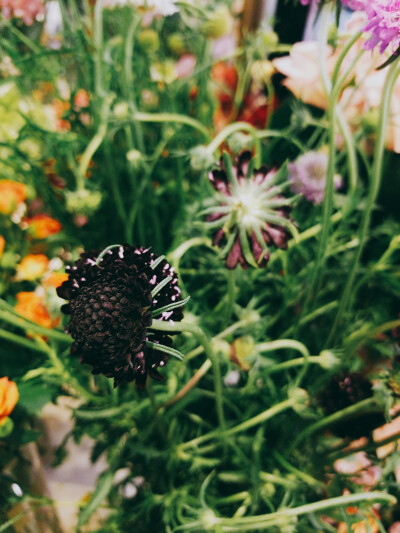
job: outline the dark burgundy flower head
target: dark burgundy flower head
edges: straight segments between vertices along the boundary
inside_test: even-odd
[[[359,372],[347,373],[343,372],[332,377],[319,394],[317,398],[319,403],[327,416],[363,400],[373,396],[372,383],[364,376]],[[332,431],[340,437],[346,437],[357,438],[365,436],[377,427],[385,422],[383,413],[376,412],[357,414],[353,417],[341,420],[333,426]]]
[[[213,244],[221,248],[221,256],[225,259],[227,268],[234,269],[239,263],[244,269],[249,266],[260,267],[265,267],[269,259],[271,245],[285,250],[290,234],[298,233],[289,216],[294,198],[285,198],[281,193],[291,185],[283,177],[284,171],[269,170],[265,165],[256,170],[250,152],[245,152],[237,157],[234,166],[230,161],[229,156],[225,153],[218,168],[210,172],[209,177],[211,183],[216,191],[213,197],[208,203],[203,213],[207,215],[207,226],[213,230]]]
[[[177,277],[172,268],[162,256],[158,257],[148,249],[138,248],[126,244],[110,247],[103,252],[93,251],[82,253],[80,259],[71,267],[67,267],[70,276],[57,290],[58,295],[70,302],[62,306],[62,312],[71,315],[67,330],[74,340],[71,349],[71,354],[76,354],[82,362],[91,365],[95,374],[102,373],[108,377],[113,377],[115,386],[122,382],[135,380],[138,386],[144,386],[148,375],[156,379],[163,379],[156,369],[167,364],[168,355],[162,348],[171,346],[171,340],[168,332],[148,331],[153,315],[162,320],[180,321],[183,317],[182,306],[177,306],[182,300]]]

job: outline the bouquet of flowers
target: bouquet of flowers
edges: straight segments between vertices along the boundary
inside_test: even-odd
[[[317,40],[283,44],[269,21],[257,20],[257,2],[169,0],[0,0],[0,531],[44,531],[55,532],[184,531],[369,532],[400,532],[398,501],[400,417],[400,223],[398,205],[400,194],[400,4],[398,0],[295,1],[284,9],[301,9],[317,16]]]

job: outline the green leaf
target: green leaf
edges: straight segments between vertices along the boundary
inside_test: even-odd
[[[19,405],[31,414],[39,414],[46,403],[51,402],[57,391],[41,381],[36,381],[32,380],[30,381],[18,383],[19,399]]]
[[[78,529],[88,522],[91,516],[100,505],[103,501],[108,495],[112,487],[114,474],[112,470],[108,470],[98,478],[97,486],[92,495],[88,503],[81,511],[79,515],[77,527]]]

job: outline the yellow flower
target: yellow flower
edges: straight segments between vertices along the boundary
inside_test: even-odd
[[[1,234],[0,236],[0,259],[2,256],[4,251],[5,245],[5,240],[3,236]]]
[[[0,425],[2,425],[13,410],[19,398],[18,390],[15,382],[10,381],[8,377],[0,378]]]
[[[49,259],[43,254],[29,254],[23,258],[17,266],[17,272],[15,278],[16,281],[29,280],[34,280],[41,277],[45,272],[47,268],[49,263]]]
[[[0,180],[0,213],[7,215],[10,215],[16,208],[19,204],[25,201],[27,194],[27,186],[24,184],[10,180]]]

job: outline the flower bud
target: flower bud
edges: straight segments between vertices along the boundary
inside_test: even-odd
[[[142,155],[140,151],[136,149],[130,149],[126,154],[127,161],[131,164],[132,167],[136,169],[140,168],[142,160]]]
[[[275,71],[275,67],[271,61],[264,59],[255,61],[251,67],[251,75],[254,82],[258,85],[262,86],[267,84],[270,80]]]
[[[198,145],[190,150],[191,160],[190,158],[191,167],[197,171],[208,170],[211,165],[215,162],[213,155],[206,146],[202,145]]]
[[[113,108],[113,113],[115,117],[116,118],[122,120],[122,119],[126,119],[130,116],[130,112],[129,105],[127,102],[118,102]]]
[[[177,55],[182,55],[186,50],[185,42],[180,32],[175,32],[171,34],[170,34],[167,39],[167,46],[169,50],[173,53]]]
[[[339,361],[338,357],[336,357],[334,353],[328,350],[324,350],[319,354],[320,363],[319,363],[321,367],[327,370],[330,370],[335,368],[339,365],[340,361]]]
[[[93,214],[98,208],[100,204],[102,199],[102,195],[100,191],[91,191],[84,189],[74,191],[70,191],[65,193],[66,204],[66,208],[68,212],[73,213],[78,213],[82,214],[89,215]]]
[[[210,16],[208,20],[203,24],[202,30],[206,36],[212,39],[217,39],[227,34],[231,30],[233,21],[229,11],[228,7],[224,5],[219,5],[215,10]]]
[[[140,47],[145,53],[150,54],[155,53],[159,49],[160,43],[158,34],[155,30],[149,29],[144,29],[139,33],[138,38],[138,43]]]

